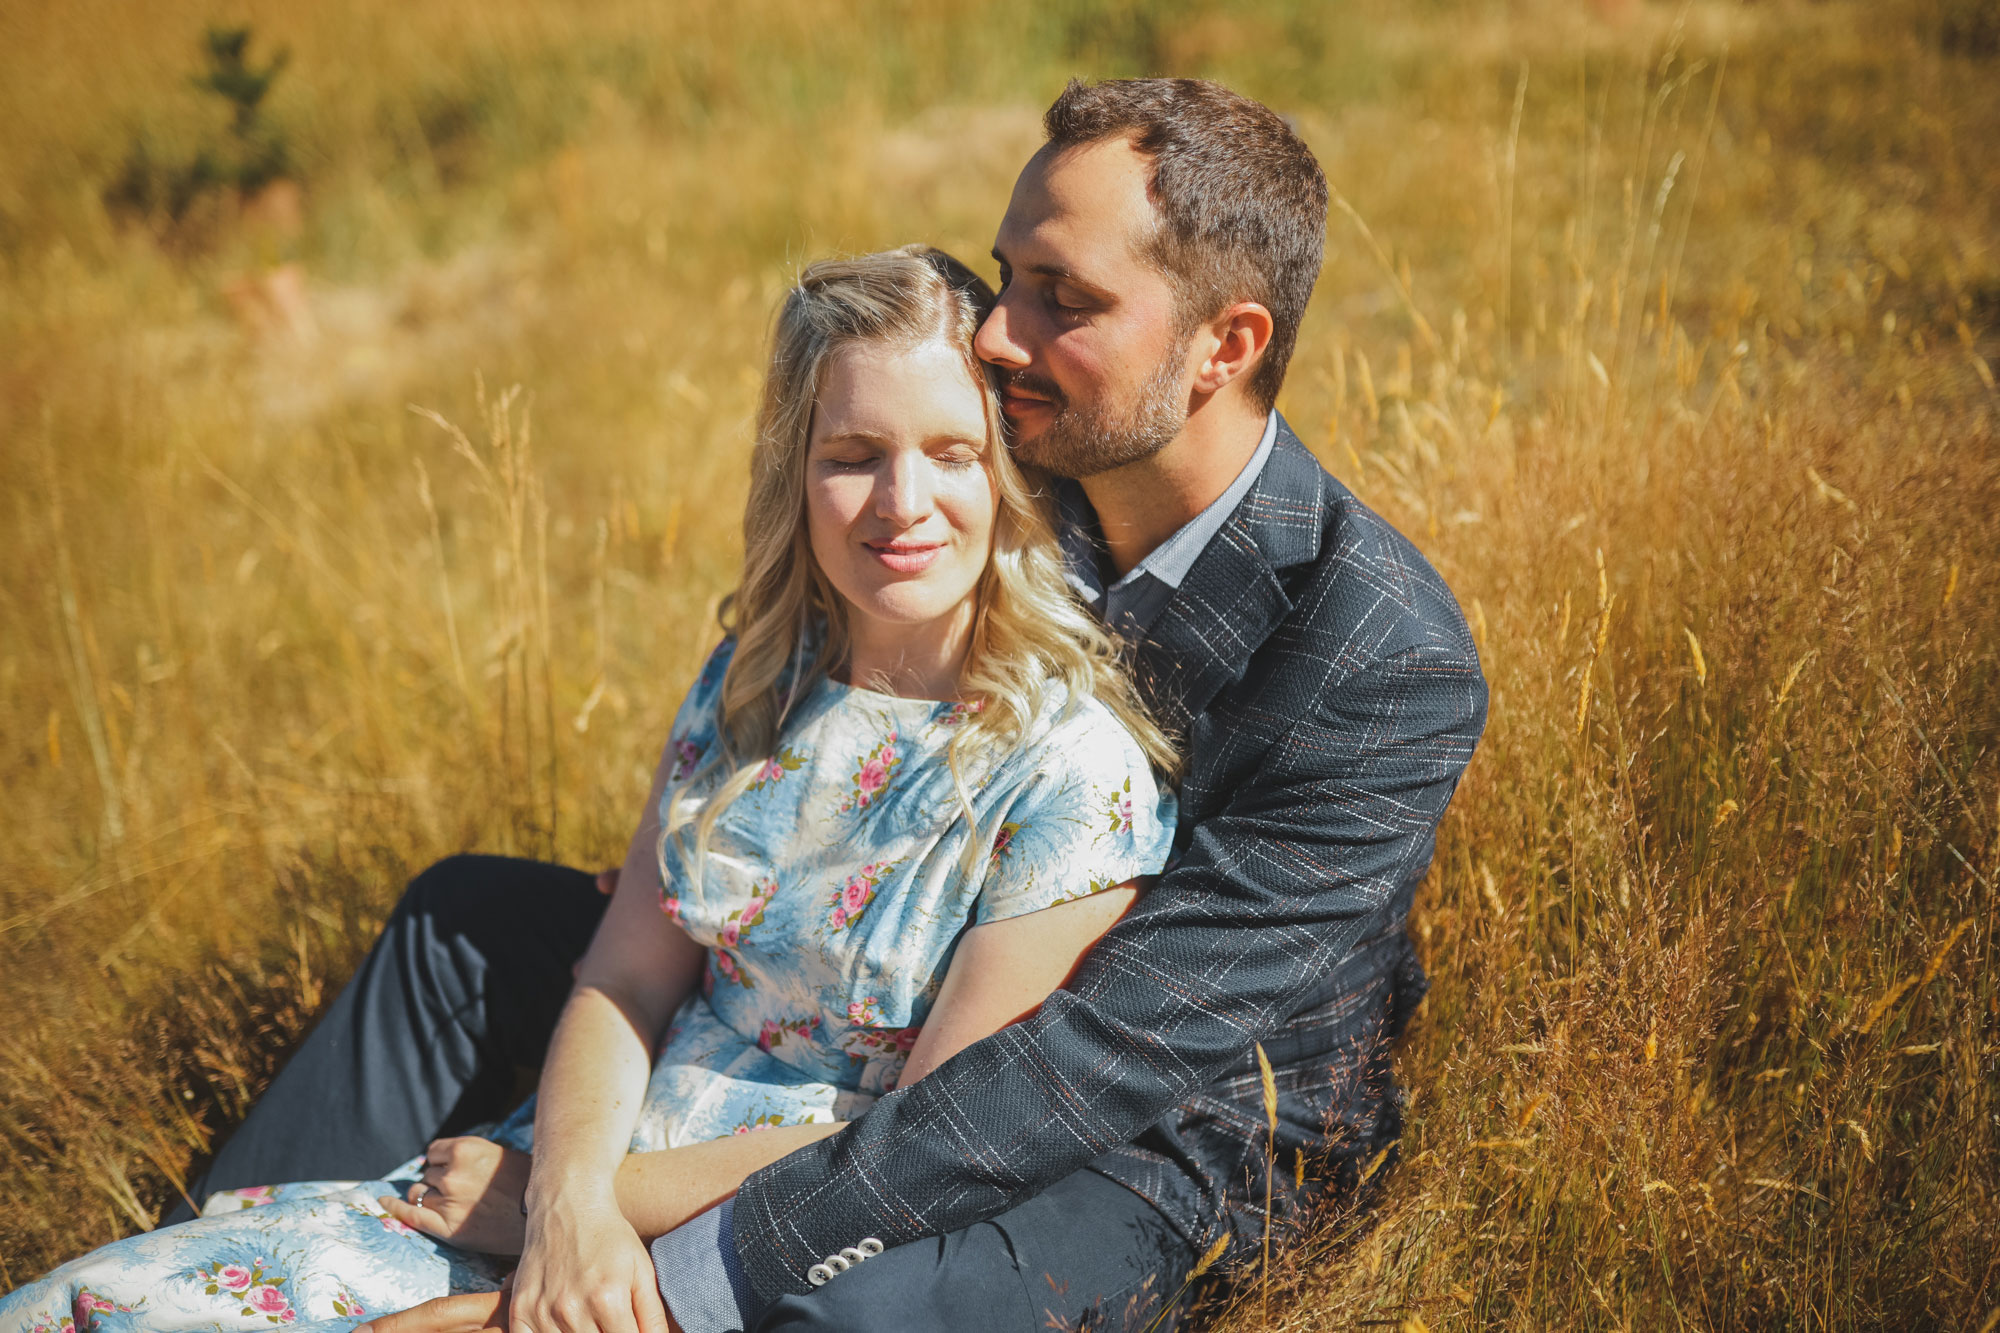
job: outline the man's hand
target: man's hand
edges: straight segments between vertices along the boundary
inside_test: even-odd
[[[355,1329],[352,1333],[508,1333],[512,1280],[511,1274],[500,1292],[441,1297],[401,1312],[380,1317]],[[668,1313],[666,1326],[669,1333],[684,1333]]]
[[[531,1225],[531,1238],[516,1273],[509,1324],[513,1333],[668,1333],[670,1323],[660,1295],[650,1253],[611,1198],[575,1204],[559,1203],[549,1207],[536,1206]]]
[[[378,1201],[394,1218],[415,1229],[466,1250],[505,1255],[521,1254],[525,1237],[525,1221],[521,1206],[529,1174],[530,1156],[475,1136],[439,1139],[428,1145],[423,1179],[411,1186],[405,1200],[383,1195]]]

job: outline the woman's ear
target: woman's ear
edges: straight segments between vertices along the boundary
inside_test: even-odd
[[[1229,306],[1205,326],[1207,353],[1197,370],[1192,388],[1196,394],[1212,395],[1234,382],[1250,375],[1260,363],[1273,335],[1274,321],[1268,309],[1259,302],[1243,301]]]

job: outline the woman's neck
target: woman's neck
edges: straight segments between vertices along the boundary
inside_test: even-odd
[[[960,678],[969,649],[975,610],[975,599],[969,598],[957,608],[938,620],[914,625],[888,622],[867,617],[849,608],[847,663],[836,675],[847,684],[903,697],[944,700],[960,697]]]

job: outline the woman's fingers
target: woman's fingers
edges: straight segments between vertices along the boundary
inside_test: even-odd
[[[489,1329],[497,1333],[505,1327],[505,1292],[474,1294],[439,1298],[402,1312],[378,1317],[356,1329],[353,1333],[483,1333]]]
[[[391,1195],[386,1195],[378,1197],[378,1202],[388,1214],[403,1224],[426,1234],[443,1237],[448,1235],[450,1229],[445,1217],[429,1208],[416,1205]]]

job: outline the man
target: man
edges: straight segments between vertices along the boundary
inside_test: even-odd
[[[1046,114],[1047,141],[1022,172],[994,246],[1004,290],[976,345],[999,374],[1019,456],[1063,478],[1064,545],[1078,589],[1128,642],[1148,703],[1184,742],[1187,762],[1174,857],[1153,887],[1039,1010],[880,1101],[846,1129],[753,1175],[733,1199],[653,1244],[664,1301],[688,1330],[1143,1328],[1165,1312],[1199,1255],[1227,1235],[1251,1253],[1268,1189],[1281,1222],[1319,1197],[1348,1198],[1379,1170],[1400,1129],[1386,1050],[1425,986],[1403,930],[1440,819],[1483,725],[1486,689],[1453,597],[1418,552],[1323,471],[1272,409],[1321,260],[1327,190],[1312,154],[1270,110],[1208,82],[1139,79],[1069,87]],[[420,875],[363,969],[218,1161],[210,1185],[373,1172],[403,1145],[498,1110],[512,1066],[537,1064],[598,902],[577,871],[463,857]],[[478,1328],[496,1314],[492,1297],[437,1301],[378,1330]],[[314,1108],[348,1140],[310,1153],[283,1141],[282,1120]],[[1257,1046],[1277,1071],[1275,1154],[1269,1154]]]

